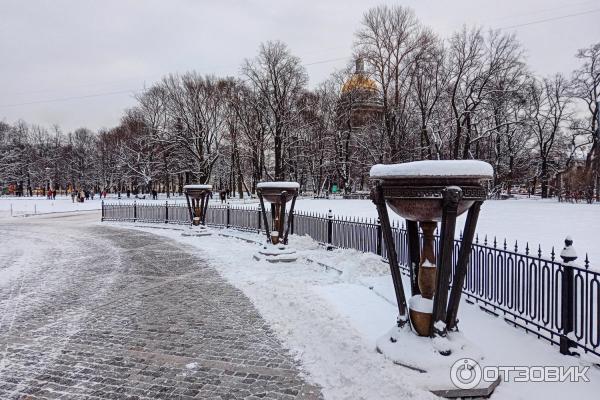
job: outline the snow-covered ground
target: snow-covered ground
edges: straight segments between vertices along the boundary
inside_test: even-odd
[[[322,386],[325,397],[331,399],[392,399],[405,398],[422,399],[434,397],[425,390],[431,387],[431,381],[448,382],[450,371],[437,371],[433,377],[394,364],[376,351],[376,341],[381,338],[386,341],[386,334],[394,325],[397,312],[388,267],[379,257],[350,250],[327,251],[309,238],[293,236],[289,240],[301,256],[297,262],[286,264],[273,264],[253,260],[252,255],[259,249],[259,245],[219,235],[224,234],[261,242],[265,239],[257,235],[229,230],[213,230],[213,236],[198,237],[182,236],[180,230],[153,229],[150,225],[119,224],[124,227],[152,232],[188,245],[249,297],[286,346],[292,350],[305,368],[309,379]],[[560,355],[557,347],[515,328],[463,301],[459,314],[461,332],[477,347],[484,351],[484,365],[517,366],[590,366],[589,361]],[[600,390],[600,369],[592,365],[588,374],[591,382],[569,383],[527,383],[503,382],[496,390],[493,399],[549,399],[570,397],[585,399],[595,398]],[[335,267],[328,270],[310,259]]]

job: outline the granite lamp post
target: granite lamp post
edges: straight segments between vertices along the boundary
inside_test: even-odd
[[[206,214],[209,200],[212,189],[212,185],[201,184],[195,184],[193,185],[185,185],[183,189],[186,197],[191,223],[192,225],[196,226],[200,225],[204,227],[206,222]]]
[[[486,197],[485,182],[493,177],[493,169],[488,163],[474,160],[450,160],[438,161],[428,160],[391,165],[375,165],[370,172],[370,177],[373,182],[371,197],[377,208],[381,224],[383,237],[387,250],[399,313],[398,327],[411,327],[418,336],[446,336],[448,330],[457,330],[457,314],[480,207]],[[395,213],[406,219],[408,235],[410,286],[411,295],[408,301],[402,283],[391,226],[386,204]],[[456,264],[452,266],[456,222],[456,218],[466,212],[467,216]],[[439,244],[436,258],[434,231],[441,222]],[[423,235],[422,248],[419,232],[419,227]],[[450,354],[449,350],[440,352]]]
[[[287,261],[293,261],[297,258],[294,250],[286,248],[294,206],[299,192],[299,184],[296,182],[262,182],[257,185],[257,194],[259,198],[264,227],[267,238],[267,244],[253,257],[256,259],[265,259],[270,262]],[[271,215],[272,227],[269,226],[265,201],[269,202],[271,206]],[[288,217],[286,219],[286,203],[291,201]]]

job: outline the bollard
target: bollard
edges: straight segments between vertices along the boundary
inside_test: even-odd
[[[573,346],[572,340],[568,336],[573,332],[574,306],[574,284],[573,267],[572,262],[577,259],[576,251],[572,245],[574,240],[568,235],[565,239],[565,245],[560,254],[563,264],[563,272],[561,282],[561,317],[562,333],[560,337],[560,350],[561,354],[570,355],[575,354],[570,350]]]

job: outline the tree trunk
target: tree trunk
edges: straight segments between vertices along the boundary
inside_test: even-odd
[[[548,180],[549,182],[548,173],[548,167],[547,160],[544,159],[542,162],[541,169],[541,197],[544,198],[548,198]]]

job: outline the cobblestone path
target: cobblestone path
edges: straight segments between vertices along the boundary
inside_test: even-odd
[[[216,271],[178,245],[153,235],[96,224],[96,213],[84,215],[69,215],[0,220],[0,399],[320,399],[320,391],[303,380],[295,363],[245,296],[219,276]]]

